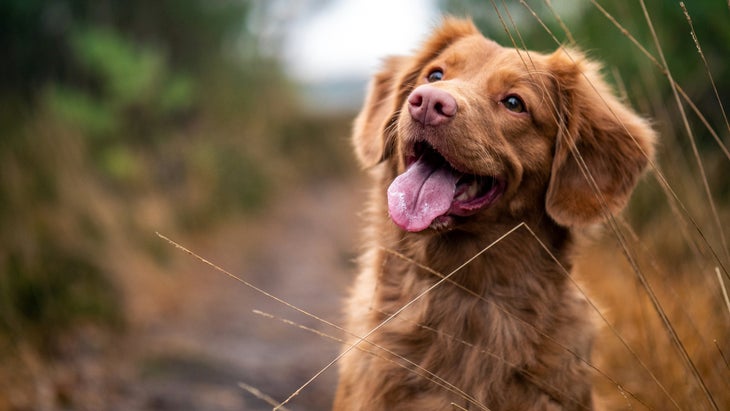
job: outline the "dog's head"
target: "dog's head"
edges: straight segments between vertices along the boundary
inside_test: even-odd
[[[388,204],[391,217],[398,226],[409,231],[454,229],[472,222],[493,220],[509,216],[519,218],[539,205],[557,223],[567,227],[594,223],[624,207],[632,190],[653,152],[654,133],[647,123],[613,95],[599,73],[599,66],[576,51],[562,48],[549,55],[503,47],[483,37],[469,20],[446,19],[414,56],[392,57],[385,61],[383,70],[374,76],[363,110],[355,121],[354,142],[357,155],[363,166],[369,167],[385,161]]]

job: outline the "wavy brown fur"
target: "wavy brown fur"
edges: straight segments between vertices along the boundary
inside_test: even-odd
[[[559,261],[559,266],[527,229],[517,229],[440,285],[381,327],[342,359],[334,410],[553,410],[594,409],[588,365],[593,333],[588,305],[562,269],[570,270],[575,228],[595,223],[623,208],[653,149],[654,133],[643,120],[615,98],[598,74],[599,67],[577,51],[561,49],[550,55],[504,48],[483,37],[468,20],[446,19],[413,57],[391,57],[375,77],[363,109],[355,124],[354,141],[357,157],[370,171],[374,180],[366,214],[367,230],[360,271],[347,306],[347,329],[362,337],[441,279],[421,266],[446,275],[517,225],[525,222]],[[406,99],[436,65],[444,71],[444,80],[432,84],[456,97],[459,107],[457,115],[434,133],[433,144],[455,167],[482,175],[497,175],[505,177],[508,187],[498,201],[473,216],[455,218],[450,229],[409,233],[397,227],[389,218],[385,193],[392,180],[405,169],[403,149],[421,132],[408,113]],[[528,116],[509,114],[499,100],[509,93],[519,94],[528,108]],[[582,173],[576,148],[588,166],[593,183]]]

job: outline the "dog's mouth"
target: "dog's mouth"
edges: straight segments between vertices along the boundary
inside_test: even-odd
[[[455,217],[463,217],[472,215],[494,203],[504,191],[506,185],[503,179],[493,176],[485,176],[465,173],[457,170],[437,151],[426,142],[419,142],[413,148],[412,153],[406,157],[406,171],[395,179],[387,190],[390,216],[397,225],[407,231],[418,232],[430,227],[436,229],[447,229],[451,227]]]

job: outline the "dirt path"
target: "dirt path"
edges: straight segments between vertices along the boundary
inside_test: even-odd
[[[188,256],[175,257],[168,279],[161,279],[158,301],[163,308],[140,324],[134,343],[139,358],[133,370],[135,383],[116,409],[158,410],[268,410],[272,407],[241,389],[238,382],[246,383],[281,401],[291,394],[337,355],[340,344],[311,332],[253,312],[259,310],[338,337],[335,330],[257,292]],[[258,218],[230,222],[209,235],[185,245],[200,255],[281,299],[329,321],[339,323],[341,302],[347,285],[351,282],[358,229],[357,213],[363,192],[348,181],[331,181],[290,193]],[[336,380],[336,371],[333,367],[316,380],[290,403],[289,410],[324,410],[330,407]]]

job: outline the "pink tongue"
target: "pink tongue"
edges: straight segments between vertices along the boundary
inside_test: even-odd
[[[400,227],[408,231],[415,232],[423,230],[429,227],[434,219],[444,214],[450,209],[456,189],[456,184],[459,177],[448,165],[434,167],[422,157],[394,180],[387,190],[389,210],[392,219]]]

